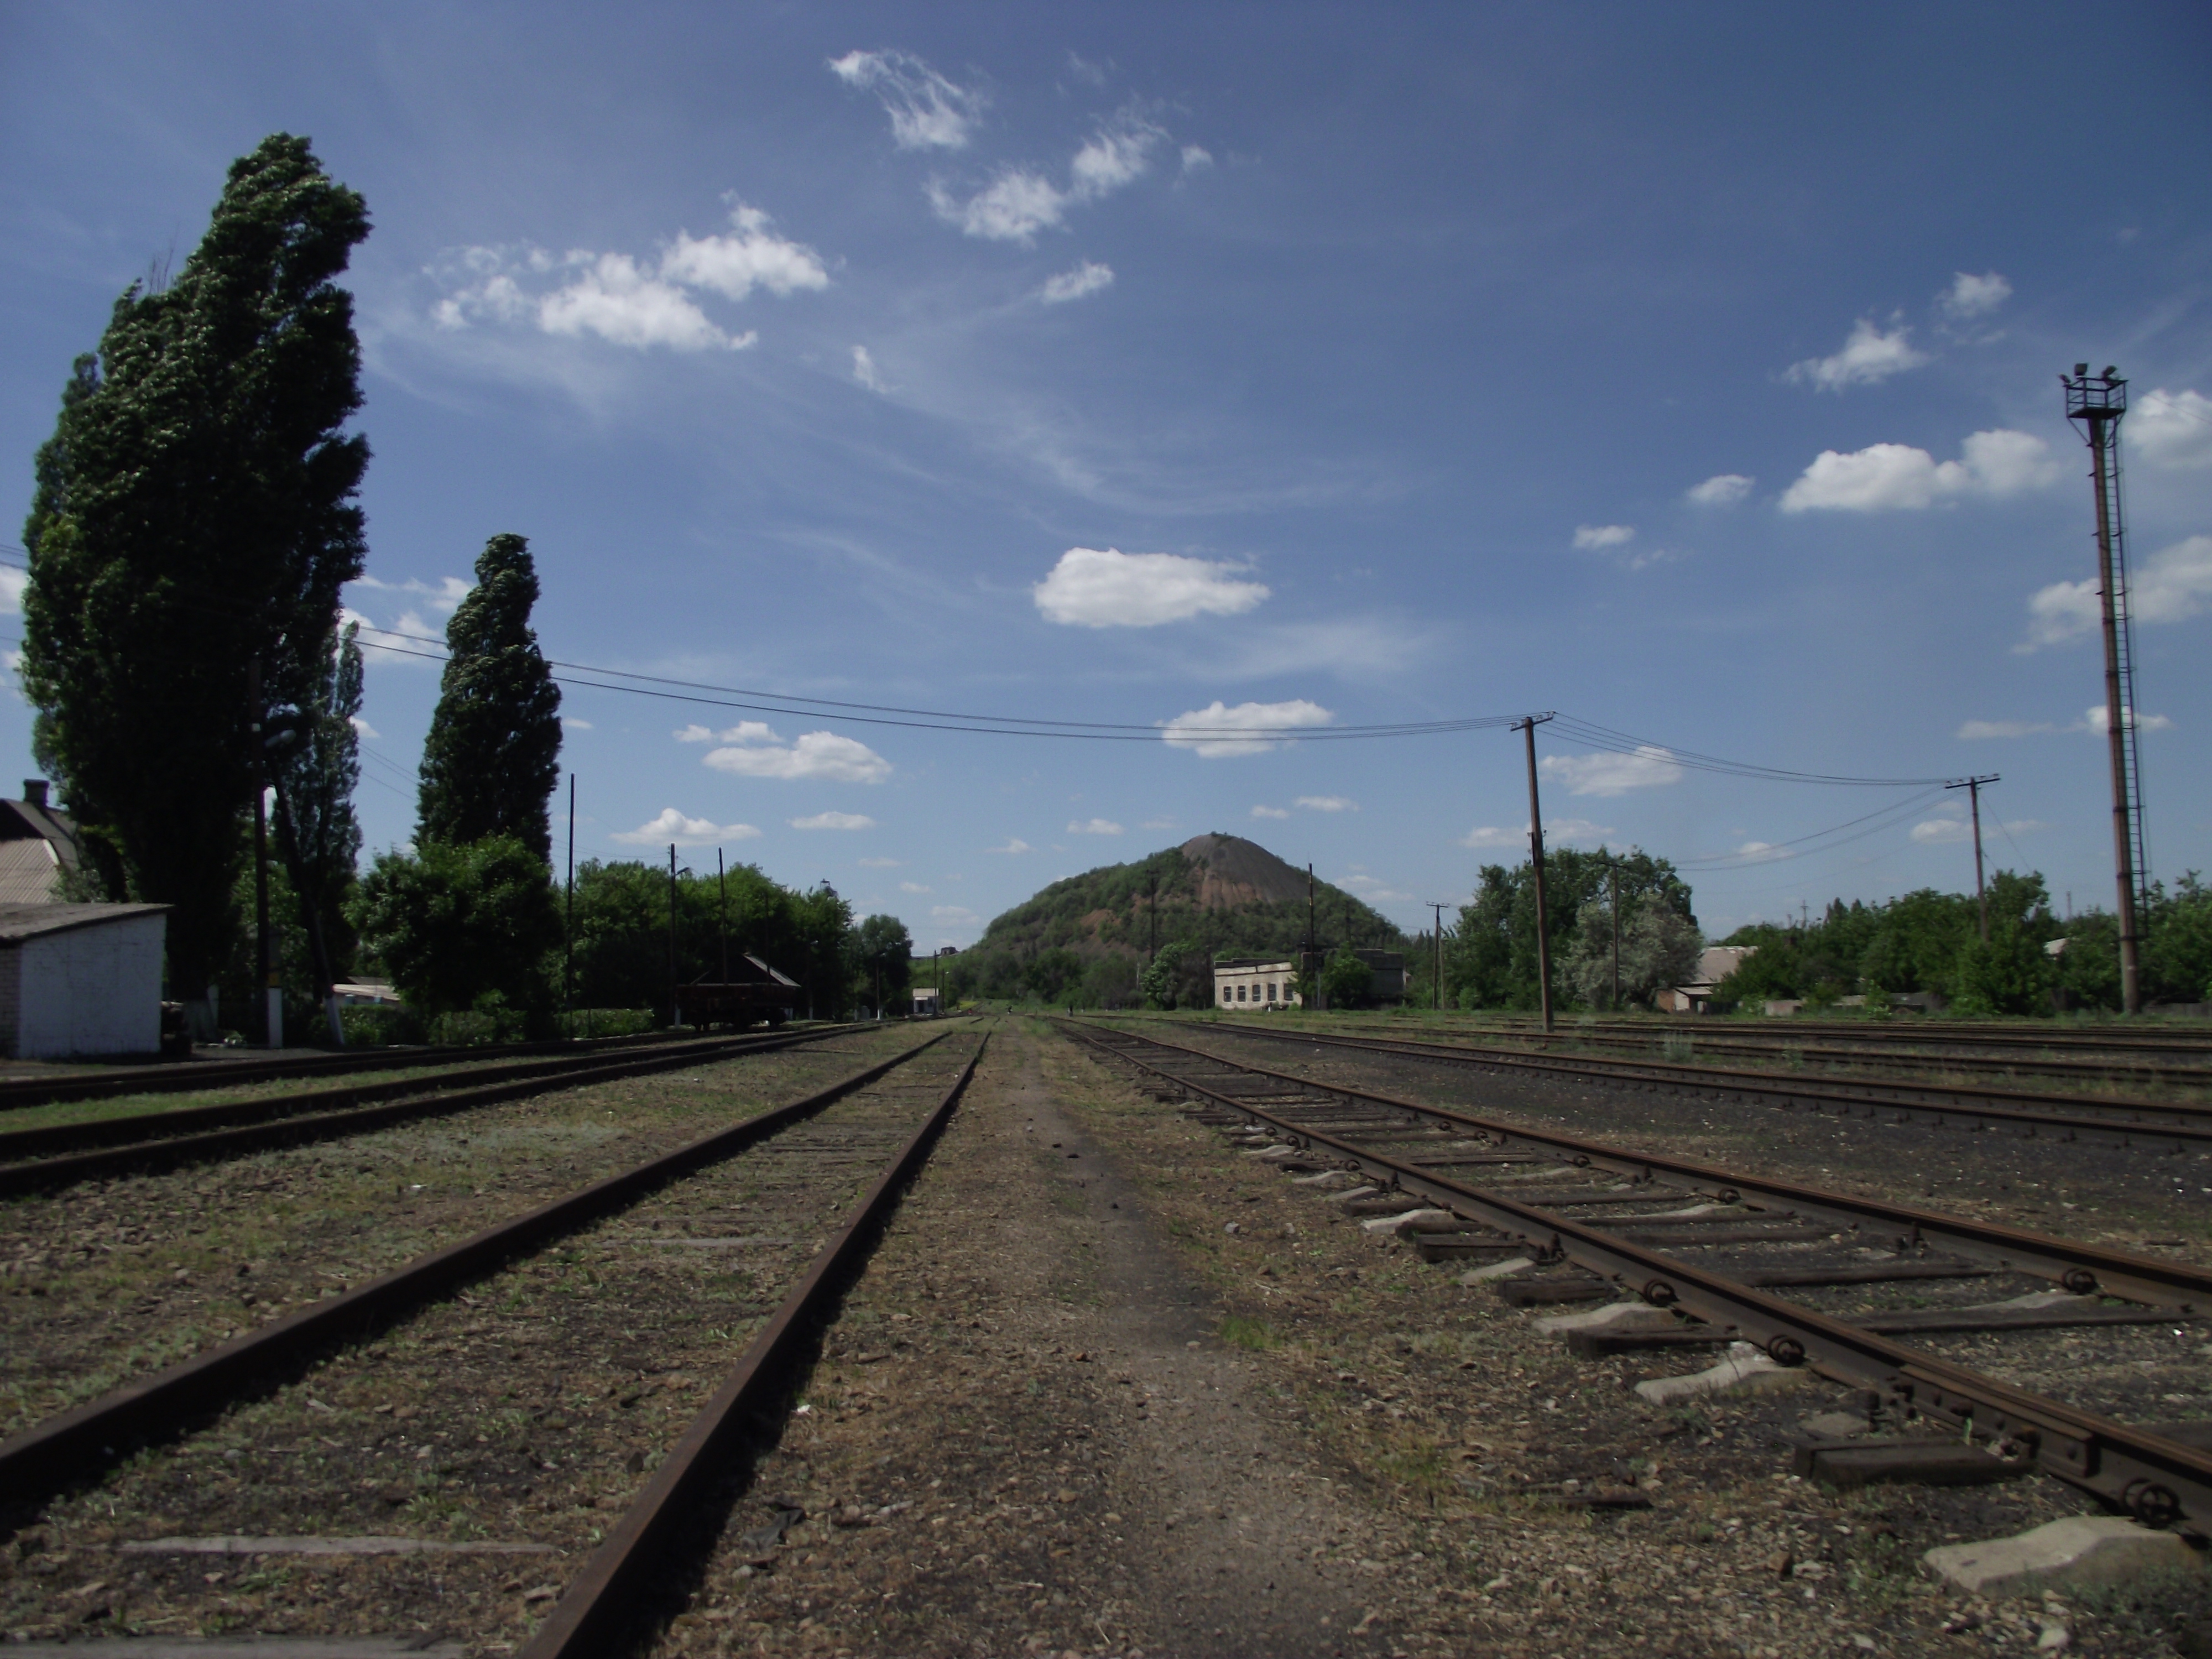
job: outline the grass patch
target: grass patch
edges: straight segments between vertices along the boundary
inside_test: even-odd
[[[1238,1315],[1228,1315],[1221,1322],[1218,1331],[1221,1339],[1231,1346],[1255,1352],[1263,1352],[1279,1346],[1282,1338],[1266,1321]]]

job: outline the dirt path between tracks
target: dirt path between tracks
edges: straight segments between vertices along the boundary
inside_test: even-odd
[[[2194,1589],[2073,1606],[1988,1605],[1954,1595],[1918,1574],[1918,1551],[1942,1540],[2015,1530],[2085,1506],[2056,1483],[1832,1495],[1790,1477],[1782,1434],[1843,1398],[1832,1386],[1662,1413],[1628,1391],[1664,1363],[1574,1361],[1516,1312],[1352,1223],[1037,1024],[1002,1024],[957,1118],[850,1297],[777,1450],[764,1460],[686,1611],[661,1638],[659,1659],[720,1654],[997,1656],[1498,1656],[1498,1659],[1971,1653],[2031,1650],[2058,1622],[2078,1654],[2172,1654],[2171,1632],[2203,1610]],[[1590,1491],[1632,1483],[1648,1510],[1590,1509]]]

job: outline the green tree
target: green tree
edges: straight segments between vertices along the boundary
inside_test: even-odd
[[[547,805],[558,778],[560,696],[529,623],[540,589],[525,538],[506,533],[490,538],[476,564],[477,585],[456,609],[447,627],[448,657],[420,769],[417,842],[472,842],[490,836],[512,836],[549,864],[552,843]]]
[[[1534,1008],[1539,1003],[1536,915],[1532,866],[1525,862],[1512,869],[1493,865],[1482,867],[1476,892],[1447,938],[1446,980],[1456,1006]],[[1571,947],[1586,907],[1610,898],[1616,871],[1624,917],[1649,905],[1663,906],[1695,930],[1691,890],[1669,862],[1639,851],[1622,854],[1562,847],[1546,851],[1545,919],[1553,969],[1555,1000],[1571,999],[1575,987],[1567,971]]]
[[[349,624],[337,641],[325,671],[311,687],[302,714],[303,742],[280,766],[276,780],[283,843],[287,847],[288,873],[304,915],[312,914],[321,928],[333,978],[343,979],[351,970],[356,938],[345,911],[356,882],[362,836],[352,799],[360,778],[359,732],[355,723],[363,701],[363,663],[356,624]]]
[[[1355,952],[1349,944],[1340,945],[1322,967],[1319,976],[1320,989],[1328,1009],[1352,1009],[1365,1004],[1372,982],[1371,969]]]
[[[21,679],[37,717],[33,740],[38,760],[59,782],[109,896],[167,903],[170,984],[182,993],[205,986],[236,933],[237,825],[254,789],[246,690],[249,663],[258,659],[268,702],[300,704],[329,664],[343,585],[363,568],[363,518],[355,499],[370,455],[364,438],[342,431],[361,404],[351,299],[335,282],[370,226],[362,197],[330,179],[303,139],[276,134],[233,165],[205,237],[166,289],[134,285],[117,301],[97,356],[76,362],[52,438],[40,451],[24,542],[29,555]]]
[[[381,959],[401,995],[426,1018],[461,1011],[519,1012],[541,1030],[553,1006],[553,954],[562,940],[562,918],[544,863],[515,836],[489,836],[463,845],[428,842],[415,853],[389,852],[379,856],[359,886],[351,917],[364,945]]]
[[[852,932],[851,955],[857,974],[855,988],[860,997],[871,1006],[888,1009],[910,999],[911,983],[912,940],[903,921],[884,914],[865,917]]]
[[[1704,946],[1704,938],[1694,924],[1667,903],[1644,902],[1632,908],[1623,901],[1620,942],[1620,989],[1623,1000],[1649,1006],[1660,989],[1687,982],[1694,977]],[[1564,968],[1563,981],[1587,1007],[1607,1008],[1611,1000],[1613,969],[1613,930],[1609,906],[1595,901],[1585,905]]]

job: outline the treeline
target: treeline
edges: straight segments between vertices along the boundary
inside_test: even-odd
[[[2045,1014],[2058,1010],[2117,1010],[2121,1006],[2118,925],[2112,914],[2096,909],[2063,919],[2053,913],[2042,875],[1999,872],[1988,885],[1989,938],[1983,941],[1976,898],[1923,889],[1879,904],[1832,902],[1822,917],[1802,928],[1763,924],[1740,929],[1724,942],[1759,947],[1717,988],[1717,995],[1753,1007],[1769,999],[1802,999],[1814,1006],[1830,1006],[1847,996],[1866,996],[1884,1006],[1891,994],[1927,992],[1943,997],[1955,1012],[1977,1014]],[[2212,893],[2190,872],[2170,890],[2157,884],[2139,917],[2144,1002],[2190,1003],[2212,1000]]]
[[[135,284],[118,299],[97,351],[74,362],[53,434],[35,456],[21,678],[36,713],[33,747],[77,824],[82,856],[70,897],[167,904],[167,994],[209,1022],[234,1016],[251,1024],[261,1001],[253,815],[265,789],[273,801],[268,898],[288,1024],[317,1029],[335,982],[381,969],[423,1021],[466,1015],[499,1036],[550,1031],[561,1003],[668,1014],[672,929],[678,979],[720,977],[722,947],[757,955],[800,982],[799,999],[823,1017],[895,1001],[905,989],[910,941],[893,917],[855,918],[830,887],[795,892],[743,866],[722,884],[623,862],[584,866],[571,908],[552,877],[548,801],[559,775],[560,696],[530,624],[539,583],[523,537],[492,537],[447,627],[448,659],[421,765],[415,841],[357,874],[361,651],[356,629],[341,627],[340,592],[365,569],[365,525],[357,498],[370,450],[348,423],[362,404],[350,297],[336,283],[370,226],[362,197],[328,178],[305,140],[276,134],[234,165],[205,238],[168,284]]]

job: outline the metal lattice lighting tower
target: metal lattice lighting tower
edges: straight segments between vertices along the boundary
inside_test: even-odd
[[[2083,432],[2091,452],[2106,674],[2106,716],[2112,772],[2123,1005],[2128,1013],[2141,1012],[2138,919],[2148,900],[2148,862],[2142,811],[2140,755],[2133,675],[2133,646],[2120,494],[2119,426],[2127,409],[2126,382],[2111,365],[2098,378],[2090,376],[2087,363],[2076,363],[2072,377],[2062,375],[2067,418]]]

